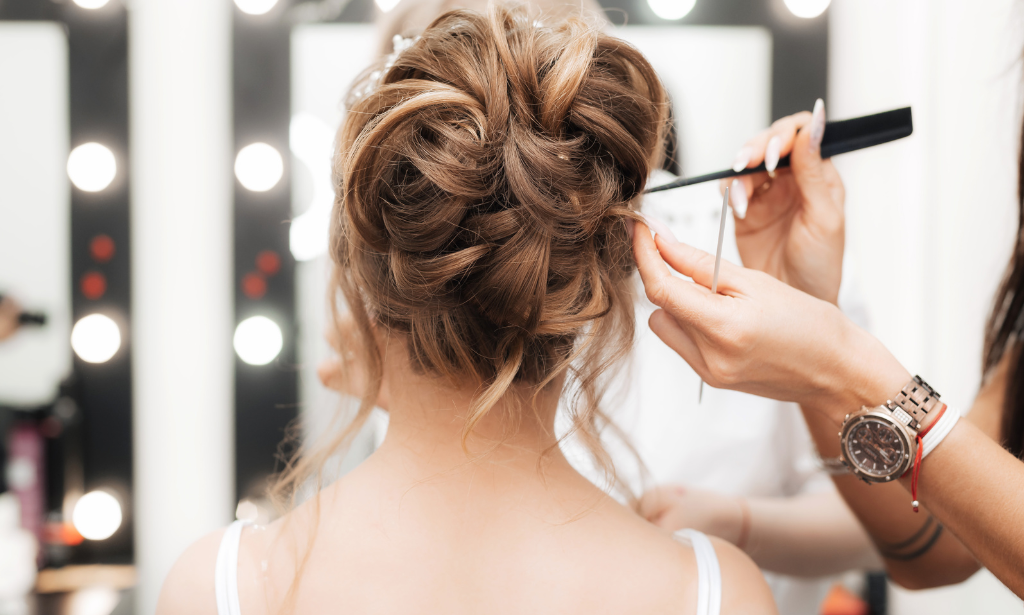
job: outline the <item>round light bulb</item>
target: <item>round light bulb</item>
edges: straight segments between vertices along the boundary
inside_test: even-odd
[[[268,12],[277,4],[277,0],[235,0],[235,3],[242,12],[252,15],[262,15]]]
[[[115,158],[110,149],[98,143],[91,142],[77,146],[69,155],[67,165],[67,172],[73,184],[81,190],[88,192],[98,192],[110,185],[116,175],[117,167]]]
[[[697,0],[647,0],[652,11],[660,18],[666,20],[677,20],[686,16],[695,6]]]
[[[102,540],[110,537],[120,527],[122,520],[122,513],[120,505],[116,498],[104,491],[93,491],[84,495],[78,500],[73,509],[72,520],[77,531],[85,538],[91,540]]]
[[[113,320],[103,314],[92,314],[82,318],[74,325],[71,335],[71,345],[76,354],[83,360],[90,363],[102,363],[107,361],[116,354],[121,344],[121,338],[118,326]]]
[[[254,316],[242,321],[237,327],[233,339],[233,345],[240,358],[246,363],[253,365],[266,365],[277,357],[283,347],[283,336],[280,328],[275,322],[263,316]]]
[[[802,18],[813,18],[819,16],[829,7],[831,0],[784,0],[787,7],[795,16]]]
[[[108,4],[109,0],[74,0],[75,4],[82,8],[89,9],[99,9]]]
[[[234,168],[236,176],[241,184],[250,191],[261,192],[268,191],[279,182],[283,174],[283,160],[280,153],[273,147],[265,143],[258,142],[249,145],[241,149],[237,155]]]

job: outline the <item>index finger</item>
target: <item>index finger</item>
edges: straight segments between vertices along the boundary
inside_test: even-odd
[[[781,140],[781,148],[780,155],[785,156],[790,152],[796,133],[811,120],[811,113],[807,111],[802,111],[795,114],[778,119],[768,128],[762,131],[746,142],[740,151],[748,156],[745,168],[755,167],[764,161],[767,146],[772,137],[779,136]]]
[[[697,284],[679,279],[673,276],[667,264],[662,258],[646,224],[637,221],[633,238],[634,256],[648,299],[657,306],[673,311],[692,312],[697,302],[711,291]]]

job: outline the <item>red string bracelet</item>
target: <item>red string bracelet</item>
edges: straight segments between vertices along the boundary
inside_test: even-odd
[[[919,502],[917,496],[917,486],[920,467],[923,457],[923,438],[939,421],[947,408],[947,404],[943,404],[935,418],[926,428],[918,432],[916,439],[917,441],[917,446],[914,465],[910,471],[912,474],[911,491],[912,497],[912,506],[915,513],[919,512]]]

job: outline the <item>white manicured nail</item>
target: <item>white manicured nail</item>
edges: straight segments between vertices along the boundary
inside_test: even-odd
[[[678,240],[667,224],[661,220],[649,214],[641,213],[640,215],[642,216],[650,229],[653,237],[658,234],[660,234],[665,238],[670,240],[674,243],[678,243]]]
[[[750,147],[745,146],[737,153],[732,166],[733,172],[739,172],[747,167],[752,155],[752,151]]]
[[[824,136],[825,124],[825,107],[824,102],[821,98],[817,99],[813,108],[811,124],[810,125],[810,146],[812,151],[816,151],[820,149],[821,142]]]
[[[747,211],[748,204],[748,200],[744,186],[738,179],[734,179],[730,188],[730,203],[737,219],[744,219]]]
[[[780,158],[781,146],[781,138],[777,135],[771,138],[766,146],[765,159],[765,168],[770,174],[776,170]]]

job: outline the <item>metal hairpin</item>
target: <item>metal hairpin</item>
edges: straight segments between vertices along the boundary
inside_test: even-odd
[[[724,240],[730,188],[727,186],[724,195],[720,217],[720,224],[712,285],[711,289],[712,293],[717,293],[718,281],[720,270],[720,264]],[[704,383],[702,378],[700,384],[698,404],[702,402]]]

